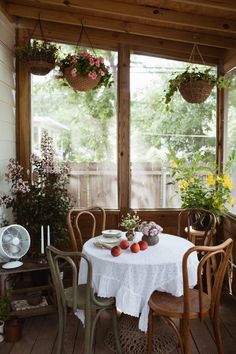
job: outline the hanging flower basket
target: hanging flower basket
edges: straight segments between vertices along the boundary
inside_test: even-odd
[[[188,102],[191,103],[197,103],[199,104],[205,102],[211,93],[212,90],[215,84],[211,81],[201,80],[193,80],[185,83],[181,83],[179,87],[179,91],[184,99]]]
[[[55,59],[53,56],[47,55],[34,55],[34,56],[28,58],[28,64],[30,68],[30,72],[35,75],[42,75],[40,76],[47,75],[55,66]]]
[[[88,91],[95,88],[98,84],[100,80],[100,78],[98,77],[94,79],[91,78],[87,76],[83,76],[79,75],[75,76],[72,76],[71,71],[73,72],[73,68],[71,67],[65,69],[64,76],[68,83],[74,90],[83,92]]]
[[[46,75],[54,68],[58,53],[58,48],[56,45],[46,41],[36,40],[29,40],[26,36],[20,44],[16,47],[15,52],[16,50],[16,55],[22,62],[26,62],[30,68],[30,72],[35,75]]]
[[[72,88],[77,91],[86,91],[99,88],[103,86],[106,87],[110,87],[112,83],[111,74],[109,71],[109,67],[105,65],[103,57],[97,57],[91,54],[86,51],[73,54],[69,54],[63,59],[57,63],[59,67],[59,72],[57,78],[65,81]]]

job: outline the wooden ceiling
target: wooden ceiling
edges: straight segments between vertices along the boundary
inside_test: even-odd
[[[125,43],[130,45],[132,50],[137,52],[152,53],[160,56],[188,60],[194,43],[198,44],[205,61],[210,64],[224,64],[225,70],[235,65],[236,59],[236,0],[130,0],[26,0],[1,0],[1,5],[7,15],[20,27],[33,28],[36,20],[40,17],[43,22],[43,27],[48,38],[68,42],[76,42],[82,20],[86,27],[93,44],[102,46],[102,42],[111,49],[116,47],[118,43]]]

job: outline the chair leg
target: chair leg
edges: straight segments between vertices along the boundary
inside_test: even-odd
[[[147,354],[151,354],[152,353],[153,341],[153,312],[151,308],[149,310],[148,320],[148,324],[147,339]]]
[[[117,351],[117,354],[122,354],[122,350],[121,348],[119,332],[118,328],[117,311],[116,307],[115,306],[112,310],[112,318],[113,328],[115,339]]]
[[[57,354],[61,354],[63,351],[63,342],[65,326],[66,314],[65,310],[63,309],[61,305],[59,305],[58,308],[58,321],[59,319],[58,328],[57,346],[56,352]]]
[[[215,338],[217,347],[218,354],[224,354],[223,342],[222,339],[220,327],[220,319],[218,314],[216,311],[214,318],[212,319],[212,323],[214,331]]]
[[[191,354],[190,336],[189,321],[190,320],[183,319],[182,322],[182,336],[183,340],[184,352],[186,354]]]
[[[87,314],[85,314],[85,333],[84,350],[84,354],[91,354],[92,347],[91,340],[91,324],[92,326],[91,319],[91,313]]]

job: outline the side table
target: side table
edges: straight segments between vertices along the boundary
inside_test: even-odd
[[[19,282],[12,286],[11,301],[15,302],[17,300],[24,300],[19,302],[27,305],[16,309],[11,311],[11,317],[15,316],[19,318],[23,318],[33,316],[46,314],[51,313],[56,311],[56,301],[55,301],[53,288],[50,279],[50,272],[49,265],[46,263],[41,264],[35,260],[25,258],[23,264],[21,267],[13,269],[4,269],[0,267],[0,296],[5,294],[7,289],[7,282],[13,281],[17,276],[24,277],[28,277],[28,284],[24,286],[24,281]],[[38,292],[43,294],[44,301],[41,305],[29,306],[26,301],[27,297],[27,294],[33,293]],[[43,284],[33,284],[33,276],[39,278],[42,273],[46,279]]]

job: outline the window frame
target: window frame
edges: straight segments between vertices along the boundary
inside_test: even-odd
[[[148,50],[145,46],[135,44],[131,45],[125,41],[120,41],[119,37],[112,36],[112,41],[106,42],[103,36],[103,31],[101,30],[94,41],[94,46],[103,49],[109,49],[118,51],[117,90],[117,120],[117,133],[118,141],[117,145],[118,191],[118,211],[124,213],[130,209],[130,195],[131,191],[130,186],[130,91],[130,53],[148,55],[158,56],[158,46]],[[31,85],[30,74],[26,64],[17,60],[16,71],[16,133],[17,149],[16,153],[19,163],[27,170],[30,166],[31,144]],[[223,160],[223,142],[224,132],[223,128],[224,120],[224,90],[217,90],[216,135],[216,149],[217,163],[222,166]],[[47,38],[52,41],[76,44],[76,42],[55,34],[51,33]],[[29,31],[25,29],[17,29],[17,41],[23,38]],[[173,55],[166,55],[166,59],[172,59],[187,60],[187,58],[177,58]],[[80,45],[89,46],[85,39]],[[35,38],[40,38],[40,33],[35,33]],[[169,208],[160,208],[159,210],[173,210]],[[162,53],[159,57],[164,57]]]

